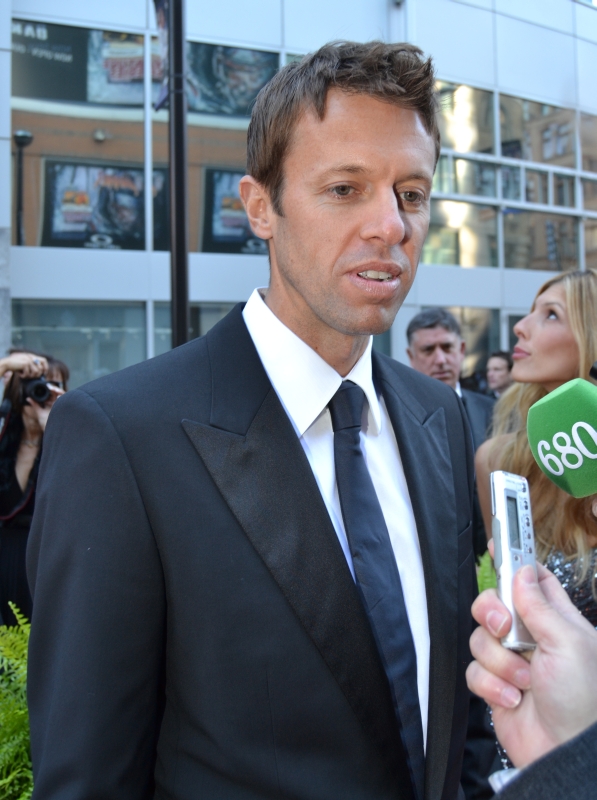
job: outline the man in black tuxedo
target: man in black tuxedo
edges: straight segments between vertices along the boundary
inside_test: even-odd
[[[94,382],[59,399],[48,426],[27,567],[34,596],[29,688],[35,799],[225,798],[235,800],[281,797],[303,800],[457,800],[469,695],[465,680],[475,579],[471,537],[472,451],[462,404],[452,390],[371,351],[371,336],[389,328],[412,283],[429,222],[431,182],[439,151],[432,66],[413,45],[333,44],[281,70],[256,99],[248,135],[248,172],[240,188],[253,232],[270,245],[271,285],[237,307],[206,336],[158,358]]]

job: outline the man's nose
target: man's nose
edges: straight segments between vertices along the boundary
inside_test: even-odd
[[[436,346],[434,353],[434,359],[435,363],[439,365],[443,365],[447,362],[447,358],[446,354],[440,346]]]
[[[375,194],[367,208],[368,216],[362,229],[362,237],[366,239],[377,239],[387,246],[393,246],[402,242],[408,233],[406,222],[397,197],[393,189],[386,189]]]

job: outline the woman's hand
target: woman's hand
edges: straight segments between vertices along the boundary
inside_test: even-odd
[[[7,372],[18,372],[22,378],[28,379],[40,377],[48,371],[48,365],[47,361],[44,357],[35,355],[27,352],[17,352],[9,355],[4,358],[0,359],[0,377],[4,376]]]
[[[467,669],[467,681],[470,689],[485,699],[492,708],[497,737],[516,767],[525,767],[551,750],[579,734],[597,720],[597,632],[578,612],[555,576],[538,564],[539,582],[530,566],[516,572],[513,585],[514,606],[538,644],[529,663],[519,655],[503,647],[498,640],[510,630],[511,617],[494,590],[485,590],[473,604],[473,615],[480,624],[471,637],[471,651],[475,659]]]
[[[50,412],[57,398],[66,392],[48,381],[48,387],[52,393],[51,397],[47,400],[43,406],[38,403],[31,398],[27,398],[22,411],[23,415],[36,422],[43,433],[44,433]]]

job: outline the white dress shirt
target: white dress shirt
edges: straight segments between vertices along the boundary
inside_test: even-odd
[[[333,432],[328,404],[344,379],[312,349],[279,320],[268,307],[256,288],[244,308],[243,317],[269,379],[291,421],[308,459],[353,577],[354,573],[351,554],[344,527],[335,476]],[[417,678],[424,742],[427,734],[430,644],[424,574],[416,525],[395,434],[382,396],[377,393],[372,382],[371,338],[366,350],[346,378],[362,388],[367,401],[364,405],[361,435],[361,448],[383,512],[400,576],[417,658]]]

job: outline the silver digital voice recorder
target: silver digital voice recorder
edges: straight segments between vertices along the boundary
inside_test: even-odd
[[[533,650],[537,645],[515,610],[512,597],[512,585],[515,572],[529,563],[536,570],[534,536],[528,482],[523,477],[503,471],[494,471],[490,475],[492,511],[492,534],[495,547],[494,560],[497,578],[497,588],[499,596],[512,615],[512,624],[510,632],[501,641],[506,648],[517,651]]]

